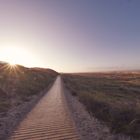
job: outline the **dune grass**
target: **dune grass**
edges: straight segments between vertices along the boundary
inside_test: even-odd
[[[0,67],[0,113],[5,112],[7,112],[11,107],[19,105],[23,103],[24,102],[30,101],[32,98],[32,96],[37,95],[51,84],[55,79],[58,73],[54,71],[49,69],[33,68],[26,68],[22,66],[17,65],[17,66],[12,68],[7,64],[1,64]]]
[[[93,115],[99,119],[105,122],[110,128],[113,133],[124,133],[124,134],[132,136],[136,138],[140,138],[140,74],[128,73],[96,73],[94,74],[79,74],[75,75],[65,74],[63,76],[64,82],[67,88],[71,91],[72,95],[77,96],[81,102],[85,105],[88,111]]]

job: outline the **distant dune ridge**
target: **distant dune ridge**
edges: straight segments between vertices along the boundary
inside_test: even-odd
[[[2,92],[4,97],[5,95],[12,98],[12,96],[21,96],[21,94],[23,94],[22,96],[29,94],[37,94],[34,92],[39,92],[39,90],[43,89],[51,80],[55,78],[58,73],[55,71],[51,69],[39,68],[27,68],[23,66],[19,65],[13,65],[13,66],[5,62],[0,61],[0,91],[2,95]],[[26,90],[27,88],[27,92]]]

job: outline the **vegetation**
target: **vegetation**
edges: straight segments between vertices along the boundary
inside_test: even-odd
[[[40,91],[41,91],[49,86],[55,79],[58,73],[54,71],[49,69],[33,68],[26,68],[22,66],[19,65],[11,66],[9,64],[5,63],[0,63],[0,113],[2,113],[7,112],[10,108],[11,107],[19,105],[26,101],[30,101],[34,95],[38,95]]]
[[[81,74],[64,74],[63,76],[64,82],[67,88],[71,91],[72,95],[77,96],[81,102],[85,105],[88,111],[93,115],[99,119],[105,122],[110,127],[112,132],[117,133],[123,133],[132,136],[136,138],[140,138],[140,73],[138,72],[133,73],[127,72],[119,72],[117,73],[103,73]]]

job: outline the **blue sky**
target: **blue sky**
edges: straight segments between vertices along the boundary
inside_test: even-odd
[[[0,16],[1,20],[0,27],[0,52],[2,52],[3,48],[7,48],[6,50],[13,48],[13,55],[7,58],[5,55],[0,55],[0,60],[10,60],[12,56],[15,62],[27,66],[32,67],[36,66],[41,67],[49,67],[58,71],[67,72],[99,71],[110,70],[139,69],[140,69],[140,5],[140,0],[23,0],[0,0]],[[22,53],[22,52],[23,48],[26,53]],[[18,54],[14,55],[16,50]]]

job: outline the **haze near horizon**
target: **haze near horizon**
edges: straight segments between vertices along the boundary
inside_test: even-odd
[[[113,0],[76,0],[38,0],[0,0],[0,16],[1,20],[0,25],[0,60],[15,64],[20,64],[29,67],[42,67],[51,68],[59,72],[92,72],[97,71],[120,70],[136,70],[140,69],[140,31],[140,1],[136,0]]]

